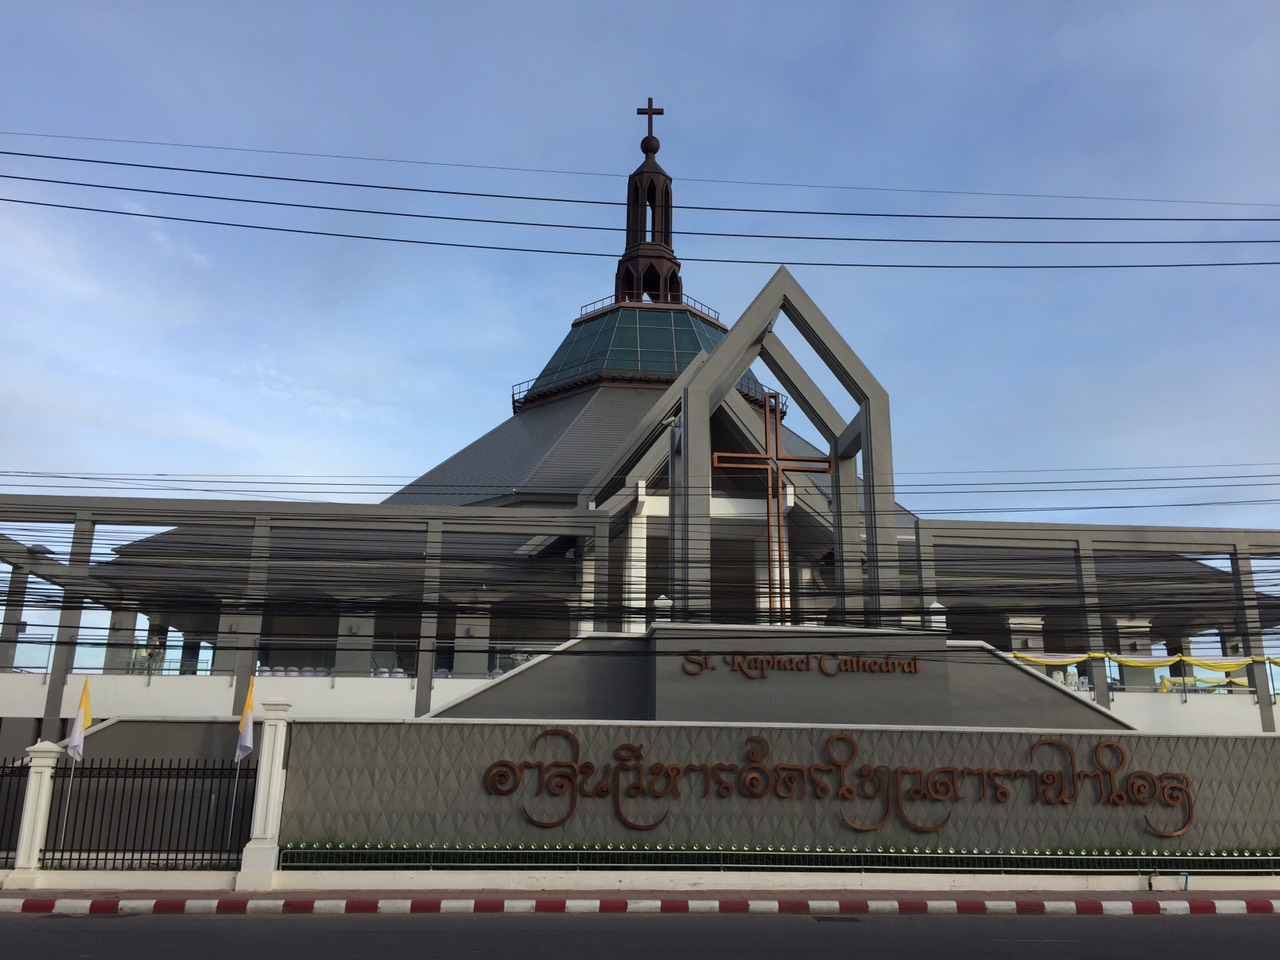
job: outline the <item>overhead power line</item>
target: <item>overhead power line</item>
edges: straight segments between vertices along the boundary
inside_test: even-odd
[[[580,251],[394,237],[237,222],[112,209],[5,197],[0,197],[0,202],[156,220],[220,226],[269,232],[436,247],[563,256],[616,259],[616,252]],[[1158,263],[1030,264],[982,264],[807,261],[787,258],[751,259],[682,256],[681,261],[733,265],[775,265],[779,263],[797,267],[967,270],[1089,270],[1280,266],[1280,261],[1259,260],[1247,261],[1210,261]]]
[[[0,150],[0,155],[138,169],[240,178],[253,180],[437,195],[614,207],[625,206],[625,202],[583,198],[452,190],[412,186],[286,176],[183,166],[154,164],[4,150]],[[924,220],[1028,222],[1190,223],[1280,223],[1280,217],[1159,217],[913,213],[738,207],[703,205],[676,205],[677,210],[772,215]]]
[[[1280,491],[1280,474],[1220,474],[1209,476],[1147,476],[1128,478],[1065,479],[951,483],[899,483],[895,495],[909,503],[910,512],[918,517],[1162,509],[1195,506],[1201,507],[1276,504],[1280,497],[1253,496],[1239,499],[1222,499],[1222,491],[1259,489]],[[488,489],[483,479],[464,485],[397,478],[323,477],[265,475],[139,474],[68,472],[0,471],[0,489],[14,491],[152,491],[311,502],[334,496],[383,498],[402,489],[417,495],[471,493],[481,498]],[[1192,499],[1149,502],[1087,502],[1098,494],[1158,491],[1180,491]],[[967,498],[975,496],[1003,498],[997,505],[928,507],[920,504],[938,503],[938,498]],[[520,489],[527,494],[571,495],[562,486],[525,484]],[[1031,495],[1041,501],[1048,494],[1067,494],[1073,499],[1063,503],[1022,505],[1017,500]],[[494,477],[494,486],[509,490],[509,482]]]
[[[1116,492],[1159,489],[1211,489],[1280,486],[1280,472],[1263,473],[1217,473],[1200,475],[1151,473],[1133,477],[1070,478],[999,480],[974,480],[962,482],[900,481],[895,484],[895,492],[919,495],[1040,493],[1045,492]],[[30,470],[0,470],[0,485],[41,487],[54,486],[60,481],[173,483],[184,482],[230,486],[250,483],[261,488],[276,488],[340,490],[350,488],[374,492],[399,490],[407,484],[422,490],[458,488],[458,484],[428,483],[399,476],[304,475],[272,474],[159,474],[34,471]],[[500,482],[496,477],[476,479],[477,486],[487,481]]]
[[[0,131],[0,135],[32,138],[164,147],[264,155],[397,164],[492,171],[622,179],[627,174],[519,166],[301,151],[137,139],[35,133],[22,131]],[[1280,204],[1267,202],[1160,198],[1117,195],[1094,195],[897,187],[876,185],[837,184],[767,181],[681,176],[682,182],[797,189],[808,189],[1021,199],[1037,199],[1189,205],[1259,207],[1280,207]]]
[[[151,195],[333,213],[344,213],[404,219],[614,233],[625,233],[625,227],[487,218],[351,207],[190,192],[0,173],[0,179]],[[1057,240],[990,238],[921,238],[809,235],[677,230],[676,236],[736,239],[907,244],[1049,246],[1124,246],[1276,244],[1280,239],[1262,238],[1238,239],[1062,239]]]

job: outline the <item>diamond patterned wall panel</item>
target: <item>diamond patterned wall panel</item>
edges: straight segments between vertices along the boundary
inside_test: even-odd
[[[1056,849],[1219,850],[1280,847],[1280,739],[1269,737],[1185,737],[1130,734],[651,724],[567,724],[430,721],[405,723],[299,722],[291,725],[282,838],[289,840],[442,844],[620,843],[851,847],[921,846],[1020,851]]]

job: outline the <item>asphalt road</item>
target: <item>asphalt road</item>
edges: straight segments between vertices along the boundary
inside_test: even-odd
[[[710,958],[831,958],[917,955],[936,960],[955,958],[1062,960],[1132,960],[1136,957],[1158,957],[1162,960],[1202,960],[1229,945],[1233,955],[1274,956],[1280,929],[1280,916],[1075,917],[907,916],[814,917],[777,915],[490,915],[204,916],[0,916],[0,955],[7,960],[152,960],[243,960],[267,956],[275,960],[408,960],[512,960],[706,960]]]

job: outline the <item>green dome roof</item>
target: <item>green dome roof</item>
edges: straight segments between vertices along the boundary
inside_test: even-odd
[[[542,388],[565,380],[603,371],[645,373],[673,376],[683,369],[703,350],[712,351],[724,337],[724,331],[687,309],[660,309],[620,306],[574,325],[531,388]]]
[[[583,384],[602,380],[671,382],[702,352],[711,353],[727,333],[723,326],[698,311],[682,305],[618,304],[575,323],[536,379],[516,387],[512,395],[517,410],[540,397],[559,393]],[[754,383],[754,377],[744,377]]]

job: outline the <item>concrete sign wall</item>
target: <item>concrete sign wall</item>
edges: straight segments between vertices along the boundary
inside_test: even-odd
[[[447,844],[618,843],[867,847],[910,844],[1029,851],[1039,849],[1203,850],[1280,847],[1280,742],[1274,738],[1166,737],[1115,732],[981,731],[741,725],[490,723],[430,721],[404,724],[299,722],[292,724],[282,840]]]
[[[987,647],[948,647],[945,634],[898,629],[824,628],[655,624],[645,637],[591,636],[534,661],[442,709],[435,716],[452,719],[531,719],[639,721],[647,720],[713,723],[885,724],[923,726],[1022,727],[1029,717],[1046,726],[1067,729],[1128,729],[1125,723],[1087,699]]]

